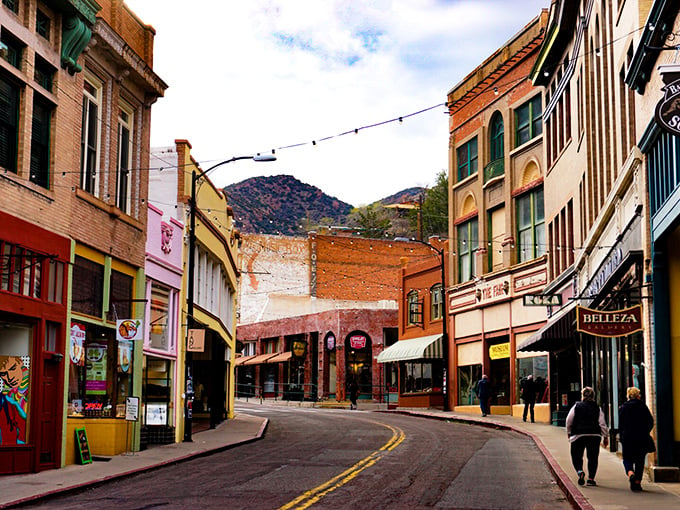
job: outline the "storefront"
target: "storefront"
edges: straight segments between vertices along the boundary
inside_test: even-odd
[[[33,472],[60,467],[62,454],[64,362],[67,331],[67,288],[70,245],[69,240],[11,216],[0,211],[0,475]]]
[[[177,422],[182,416],[176,412],[181,408],[176,385],[178,380],[177,351],[179,343],[180,301],[180,292],[182,277],[182,243],[183,225],[174,219],[163,221],[162,211],[149,204],[145,269],[146,277],[146,311],[147,325],[145,329],[142,386],[142,424],[141,439],[142,447],[148,444],[163,444],[172,443],[180,439],[176,434]]]
[[[72,259],[70,336],[67,402],[66,464],[76,463],[75,428],[86,428],[90,449],[93,455],[111,456],[136,449],[140,436],[140,423],[126,421],[127,397],[140,398],[142,393],[142,341],[144,337],[144,286],[137,285],[142,279],[142,270],[78,244]]]

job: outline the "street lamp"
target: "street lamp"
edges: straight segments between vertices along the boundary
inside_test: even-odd
[[[220,166],[239,160],[251,160],[259,162],[276,161],[276,156],[264,154],[255,155],[234,157],[216,164],[205,170],[198,172],[194,169],[192,173],[190,203],[190,216],[187,279],[187,330],[193,327],[195,323],[194,316],[194,276],[195,272],[196,224],[196,213],[197,207],[196,184],[199,179]],[[191,372],[192,354],[188,349],[189,335],[187,331],[185,359],[185,393],[184,416],[184,442],[192,442],[192,403],[194,392]]]
[[[445,265],[445,250],[443,247],[440,249],[425,241],[418,239],[412,238],[411,241],[417,242],[427,246],[437,253],[440,259],[442,310],[443,314],[442,321],[442,353],[444,362],[443,373],[443,382],[442,386],[443,392],[443,411],[450,411],[448,396],[448,379],[447,375],[449,363],[449,345],[447,335],[448,307],[446,303],[446,290]]]

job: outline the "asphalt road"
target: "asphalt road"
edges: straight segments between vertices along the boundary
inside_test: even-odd
[[[238,411],[267,416],[270,422],[265,439],[220,453],[171,466],[42,503],[44,508],[139,509],[165,508],[292,509],[312,508],[339,509],[413,509],[428,508],[485,509],[554,509],[571,508],[550,474],[540,453],[530,440],[514,432],[390,413],[287,407],[261,406],[257,404],[239,404]]]

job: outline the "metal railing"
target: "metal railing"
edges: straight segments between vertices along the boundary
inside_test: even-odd
[[[487,164],[484,168],[484,183],[485,183],[494,178],[504,175],[504,158],[499,158]]]

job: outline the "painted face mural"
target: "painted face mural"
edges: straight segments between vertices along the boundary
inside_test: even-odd
[[[29,372],[29,357],[0,356],[0,444],[4,445],[19,444],[26,444],[26,422],[28,406]]]

